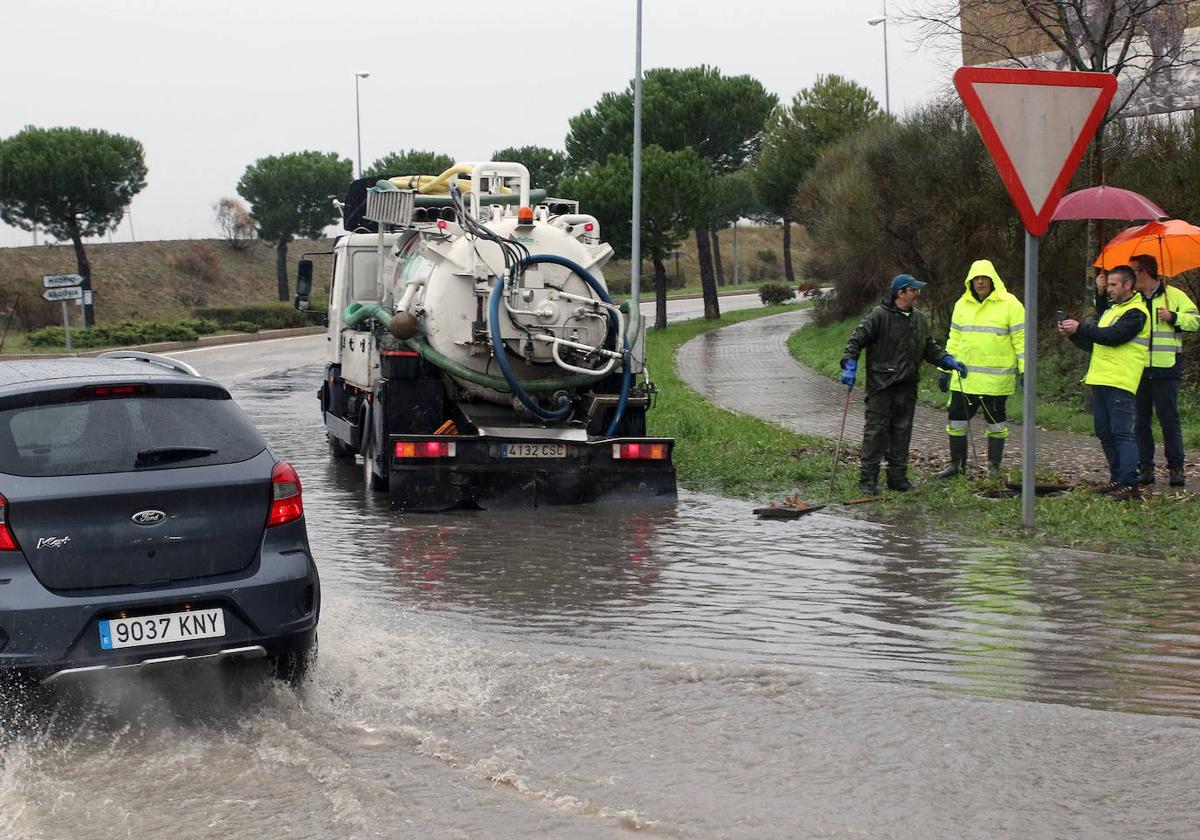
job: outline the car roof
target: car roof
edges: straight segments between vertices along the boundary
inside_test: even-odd
[[[203,383],[209,385],[218,385],[210,380],[195,377],[180,370],[175,370],[135,359],[113,359],[80,357],[39,360],[22,360],[0,363],[0,395],[19,393],[33,386],[40,390],[48,386],[118,381]]]

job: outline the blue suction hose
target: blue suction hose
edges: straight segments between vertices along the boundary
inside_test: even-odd
[[[496,279],[489,300],[489,323],[495,358],[503,376],[511,391],[526,408],[537,417],[547,420],[561,420],[570,415],[572,408],[569,398],[561,396],[558,408],[550,410],[544,409],[530,398],[510,369],[499,328],[500,321],[499,314],[500,301],[507,274]],[[612,300],[605,289],[589,272],[576,262],[558,255],[540,254],[524,258],[518,265],[522,269],[539,264],[554,264],[564,267],[581,277],[603,302],[612,304]],[[625,409],[632,378],[629,341],[626,335],[623,339],[623,379],[617,408],[606,432],[608,436],[613,436]],[[609,312],[609,320],[615,322],[615,315]]]

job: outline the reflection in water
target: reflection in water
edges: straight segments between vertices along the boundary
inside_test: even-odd
[[[350,588],[418,607],[530,651],[582,645],[601,648],[607,656],[827,668],[981,694],[1143,712],[1200,714],[1200,578],[1192,565],[1007,546],[963,547],[893,527],[818,514],[796,522],[761,522],[751,517],[749,503],[683,492],[678,503],[631,508],[617,505],[419,515],[391,512],[381,498],[364,499],[357,467],[328,459],[308,384],[320,375],[316,368],[250,384],[234,394],[303,476],[310,533],[327,588]]]

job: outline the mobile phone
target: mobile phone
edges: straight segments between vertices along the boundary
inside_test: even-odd
[[[1055,319],[1057,323],[1061,324],[1066,318],[1065,312],[1061,310],[1057,310],[1055,314]]]

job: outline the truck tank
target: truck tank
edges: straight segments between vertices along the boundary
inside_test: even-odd
[[[613,309],[583,277],[563,263],[572,263],[586,270],[600,290],[608,291],[599,267],[612,254],[609,246],[585,243],[559,225],[542,220],[522,225],[512,216],[499,218],[487,226],[498,236],[523,242],[533,260],[549,255],[564,262],[532,262],[496,292],[497,279],[506,273],[499,244],[462,237],[443,242],[428,238],[410,238],[401,248],[391,292],[394,300],[403,300],[406,286],[417,284],[410,304],[402,308],[415,316],[419,333],[431,349],[463,367],[486,376],[501,376],[492,344],[496,331],[504,345],[510,371],[528,392],[539,392],[538,384],[569,374],[578,379],[567,391],[580,389],[619,368],[624,356],[621,344],[625,315]],[[514,401],[511,389],[502,390],[454,375],[455,382],[473,397],[506,406]],[[494,293],[499,296],[496,324],[491,322],[489,302]],[[471,270],[473,259],[483,263],[486,278],[476,278]],[[590,222],[576,222],[581,228]]]

